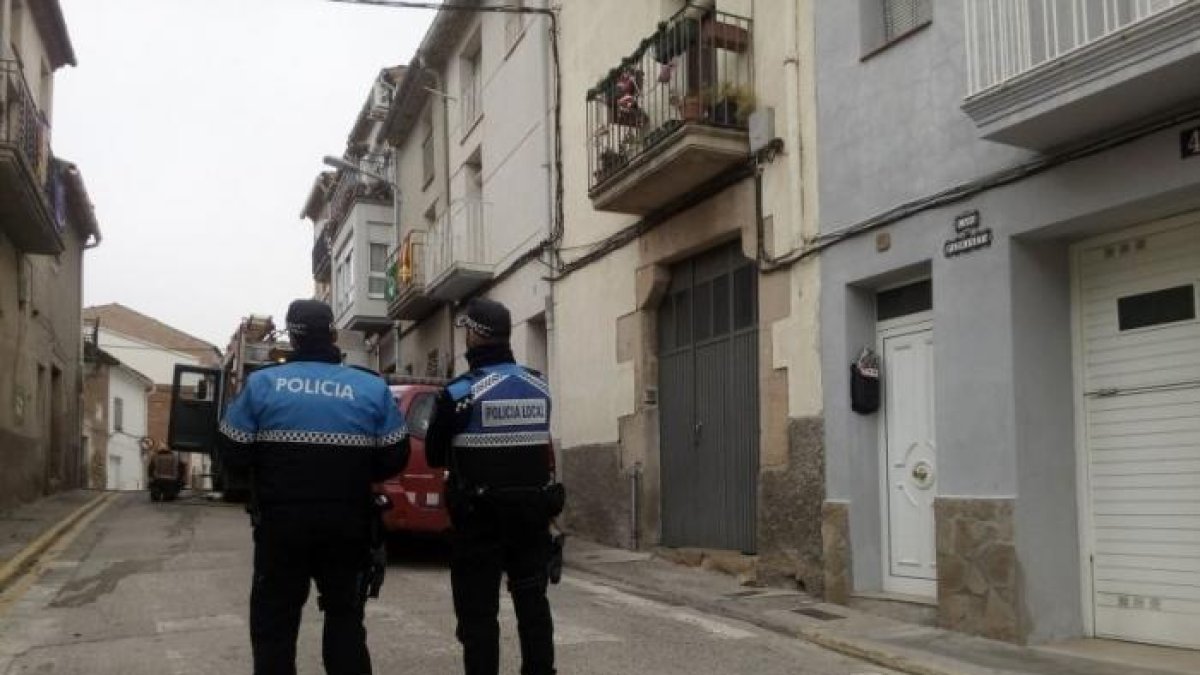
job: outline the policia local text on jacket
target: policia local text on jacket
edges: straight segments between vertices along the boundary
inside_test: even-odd
[[[454,526],[451,571],[454,607],[458,621],[457,635],[463,646],[466,675],[495,675],[499,669],[499,632],[497,620],[501,574],[506,574],[518,625],[523,675],[554,674],[553,629],[551,611],[547,597],[547,565],[551,552],[550,521],[562,504],[548,505],[545,489],[549,480],[549,426],[550,400],[548,388],[539,376],[515,364],[507,343],[471,347],[466,354],[472,372],[451,382],[440,396],[425,441],[429,465],[450,468],[446,499]]]
[[[385,381],[374,374],[340,364],[340,354],[331,342],[314,346],[292,341],[299,347],[289,363],[253,372],[219,427],[224,440],[224,455],[231,468],[240,467],[251,470],[256,509],[254,574],[251,594],[250,627],[256,675],[295,674],[296,637],[311,580],[316,582],[324,618],[323,657],[326,672],[339,675],[363,675],[371,672],[364,625],[364,601],[358,589],[369,564],[370,530],[372,517],[371,484],[401,472],[408,459],[408,443],[405,425]]]

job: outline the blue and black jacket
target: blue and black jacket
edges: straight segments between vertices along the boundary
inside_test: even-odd
[[[470,372],[450,382],[440,396],[425,441],[426,455],[430,466],[450,468],[454,485],[469,489],[512,488],[541,488],[549,482],[550,430],[551,399],[548,386],[539,374],[516,364],[507,348],[493,347],[473,349]]]
[[[371,483],[387,479],[405,468],[409,452],[407,430],[403,418],[384,379],[367,371],[339,364],[315,361],[297,361],[260,370],[250,374],[243,389],[228,408],[220,425],[225,462],[233,468],[252,468],[256,501],[262,507],[312,504],[362,505],[369,496]]]

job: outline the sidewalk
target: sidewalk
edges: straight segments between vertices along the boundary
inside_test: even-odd
[[[92,490],[72,490],[49,496],[4,512],[0,513],[0,591],[47,547],[52,544],[56,536],[97,505],[106,493]]]
[[[566,550],[566,566],[621,583],[642,595],[743,621],[786,635],[797,636],[833,650],[913,675],[1176,675],[1200,672],[1200,653],[1132,646],[1127,651],[1122,644],[1091,640],[1092,646],[1074,644],[1069,650],[1057,647],[1031,648],[969,636],[947,630],[910,624],[858,611],[844,606],[822,603],[798,591],[741,586],[733,576],[675,564],[649,554],[605,547],[576,537],[569,537]],[[1132,654],[1133,661],[1113,661]]]

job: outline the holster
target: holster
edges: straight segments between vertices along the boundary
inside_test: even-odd
[[[383,515],[391,506],[390,500],[386,495],[378,494],[372,496],[370,519],[370,541],[364,573],[359,576],[359,594],[361,602],[365,603],[368,598],[378,598],[386,576],[387,562],[386,536],[382,519]]]
[[[546,569],[547,577],[550,583],[555,584],[559,583],[561,579],[564,559],[564,551],[566,534],[560,532],[556,532],[551,536],[550,553],[548,557]]]

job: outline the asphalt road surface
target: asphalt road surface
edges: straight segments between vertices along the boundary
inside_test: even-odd
[[[252,550],[248,520],[240,508],[193,499],[164,504],[150,503],[144,492],[120,495],[52,548],[35,569],[0,595],[0,673],[220,675],[251,672],[247,622]],[[551,589],[559,672],[567,675],[628,673],[697,674],[713,673],[883,675],[890,672],[754,626],[643,598],[602,579],[567,570],[563,583]],[[456,641],[444,546],[406,544],[393,559],[382,596],[367,606],[369,641],[376,673],[461,673],[461,652]],[[298,672],[320,674],[320,620],[312,592],[299,639]],[[511,605],[505,596],[501,609],[503,673],[519,673],[519,654]]]

